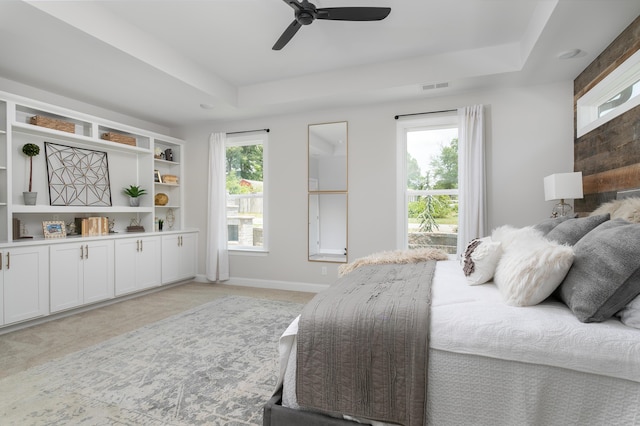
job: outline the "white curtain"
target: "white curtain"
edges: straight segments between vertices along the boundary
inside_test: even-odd
[[[206,278],[211,281],[223,281],[229,279],[229,261],[227,243],[226,198],[225,147],[226,133],[211,133],[209,141],[208,208],[207,246],[206,251]]]
[[[463,253],[468,242],[473,239],[485,236],[487,226],[485,197],[486,197],[485,160],[483,113],[483,105],[476,105],[458,109],[459,125],[459,208],[460,212],[458,234],[457,253],[458,257]]]

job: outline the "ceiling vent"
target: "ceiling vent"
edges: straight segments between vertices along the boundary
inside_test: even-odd
[[[447,82],[444,82],[440,83],[428,84],[422,85],[422,90],[425,91],[435,89],[440,89],[449,87],[449,83]]]

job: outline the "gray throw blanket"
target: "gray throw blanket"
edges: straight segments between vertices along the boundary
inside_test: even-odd
[[[424,424],[426,401],[427,357],[431,287],[436,261],[400,265],[395,264],[364,266],[341,278],[328,289],[315,296],[302,312],[297,337],[297,400],[301,407],[334,415],[342,414],[411,426]]]

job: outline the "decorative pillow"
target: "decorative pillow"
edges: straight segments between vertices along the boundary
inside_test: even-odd
[[[525,240],[538,239],[543,236],[542,232],[531,226],[520,228],[516,228],[510,225],[503,225],[493,230],[491,237],[493,241],[501,243],[502,248],[504,253],[508,247],[510,245],[515,241],[521,241]]]
[[[636,328],[640,329],[640,295],[637,296],[628,304],[620,311],[616,314],[625,325]]]
[[[602,223],[609,220],[610,216],[607,212],[606,214],[586,217],[582,218],[576,218],[564,221],[558,225],[544,236],[548,239],[563,244],[574,245],[584,236]]]
[[[604,204],[603,204],[596,209],[590,216],[599,215],[609,213],[612,220],[613,219],[624,219],[633,223],[640,223],[640,197],[630,197],[612,201]]]
[[[541,231],[543,235],[545,235],[557,226],[562,223],[570,219],[576,218],[578,214],[573,214],[575,215],[570,215],[547,219],[533,226],[534,229]]]
[[[518,238],[510,242],[507,247],[503,247],[503,254],[498,264],[494,277],[494,282],[500,291],[507,304],[518,306],[532,306],[541,302],[553,293],[560,284],[571,266],[574,256],[572,247],[558,244],[548,240],[538,231],[531,229],[535,232],[528,231],[520,232]]]
[[[501,244],[498,242],[493,242],[489,236],[484,238],[472,240],[467,246],[465,251],[461,259],[461,263],[463,267],[463,271],[469,284],[476,285],[485,283],[493,278],[496,267],[502,253]]]
[[[640,224],[633,224],[623,219],[615,219],[603,223],[583,237],[574,247],[576,257],[573,265],[559,289],[559,296],[569,307],[581,322],[600,322],[612,317],[640,293]]]

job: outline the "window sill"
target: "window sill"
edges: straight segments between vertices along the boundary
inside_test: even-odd
[[[267,256],[269,252],[265,249],[244,249],[232,248],[228,248],[229,255],[236,256],[234,255],[243,256]]]

